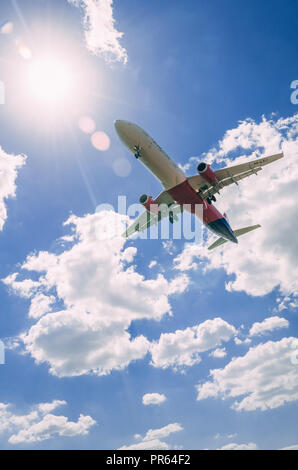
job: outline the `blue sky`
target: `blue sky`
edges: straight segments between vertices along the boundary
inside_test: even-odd
[[[297,179],[297,106],[291,102],[291,82],[297,78],[297,18],[295,1],[188,1],[140,2],[136,0],[96,2],[84,0],[78,8],[65,0],[29,0],[25,2],[1,1],[0,78],[6,87],[5,104],[0,107],[1,142],[0,171],[0,335],[6,346],[6,363],[0,366],[0,448],[5,449],[115,449],[120,447],[206,449],[229,448],[281,448],[297,445],[298,372],[292,338],[297,337]],[[237,247],[231,246],[206,254],[206,247],[181,239],[166,244],[162,240],[102,241],[96,237],[96,231],[123,218],[115,213],[95,213],[98,204],[108,203],[117,208],[117,195],[126,195],[128,204],[136,203],[142,193],[157,195],[161,190],[159,182],[139,164],[118,139],[113,126],[114,119],[127,119],[143,127],[189,175],[195,174],[198,160],[212,162],[214,167],[284,151],[285,159],[235,188],[228,188],[218,199],[218,208],[227,211],[234,228],[261,222],[262,229],[243,238]],[[50,58],[56,73],[46,88],[29,81],[35,66]],[[54,107],[47,99],[51,85],[57,78],[58,90],[67,75],[71,76]],[[107,150],[97,150],[91,143],[91,133],[98,132],[110,141]],[[90,134],[81,129],[84,115],[94,128]],[[91,17],[89,25],[83,22],[87,12]],[[64,225],[71,215],[72,225]]]

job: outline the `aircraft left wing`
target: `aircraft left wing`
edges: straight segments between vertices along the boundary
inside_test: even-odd
[[[159,213],[150,212],[146,210],[130,225],[122,235],[122,236],[126,238],[132,235],[137,232],[143,232],[151,226],[156,224],[162,219],[166,217],[170,218],[172,222],[177,220],[177,216],[183,211],[182,206],[176,203],[172,197],[165,191],[164,191],[155,199],[155,203],[159,206]]]
[[[200,174],[188,178],[189,183],[200,195],[204,199],[220,192],[220,190],[229,185],[234,183],[238,185],[238,181],[254,174],[258,174],[258,172],[262,170],[262,167],[275,161],[283,157],[283,153],[267,156],[269,157],[260,158],[241,164],[224,168],[219,170],[214,171],[217,178],[218,182],[212,185],[206,182]]]

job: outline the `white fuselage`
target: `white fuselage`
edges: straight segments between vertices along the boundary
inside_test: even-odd
[[[182,170],[173,162],[159,145],[140,127],[130,122],[122,120],[117,120],[115,123],[115,127],[118,134],[123,143],[135,154],[139,153],[139,160],[159,179],[165,190],[172,188],[181,183],[187,179]]]

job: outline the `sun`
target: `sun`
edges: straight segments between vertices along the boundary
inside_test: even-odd
[[[63,132],[66,128],[71,130],[74,123],[78,122],[79,117],[87,115],[95,104],[94,95],[102,84],[102,75],[99,76],[98,72],[90,61],[85,49],[81,49],[80,44],[70,40],[66,35],[50,31],[46,34],[38,28],[31,34],[35,39],[28,44],[18,42],[17,47],[18,54],[15,59],[9,63],[11,82],[12,97],[10,101],[10,110],[12,114],[17,115],[23,128],[32,129],[32,125],[37,132],[53,134],[57,132]]]
[[[27,81],[28,91],[33,100],[38,104],[52,110],[64,107],[72,98],[75,88],[75,75],[70,66],[66,61],[52,57],[49,57],[38,60],[33,60],[28,64],[27,77]]]

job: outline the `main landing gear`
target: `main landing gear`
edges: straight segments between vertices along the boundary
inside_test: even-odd
[[[206,199],[209,204],[212,204],[212,202],[216,202],[216,199],[214,195],[211,196],[206,198]]]
[[[142,156],[140,152],[141,151],[141,147],[139,145],[135,145],[133,149],[135,152],[134,154],[135,158],[139,159]]]

